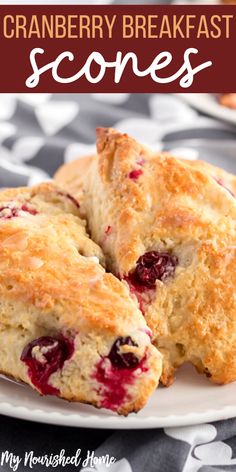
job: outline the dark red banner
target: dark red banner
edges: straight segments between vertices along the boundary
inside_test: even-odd
[[[129,6],[71,6],[0,6],[0,51],[1,59],[0,92],[173,92],[236,92],[235,67],[236,29],[236,6],[147,6],[143,5]]]

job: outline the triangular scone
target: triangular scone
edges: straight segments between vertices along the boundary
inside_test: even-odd
[[[104,258],[101,250],[86,234],[85,223],[79,216],[79,203],[51,183],[29,188],[7,190],[0,193],[0,372],[30,384],[43,394],[53,394],[68,400],[90,403],[98,407],[105,407],[124,415],[142,408],[157,385],[161,370],[161,356],[150,341],[150,332],[143,316],[130,296],[127,287],[103,268]]]
[[[236,201],[232,194],[208,174],[198,170],[194,166],[165,154],[155,155],[127,135],[121,134],[111,129],[99,129],[97,142],[98,158],[93,161],[85,178],[85,207],[92,238],[101,245],[106,256],[110,269],[129,285],[131,293],[136,295],[149,326],[154,331],[154,342],[164,355],[163,384],[171,384],[175,369],[188,360],[201,372],[205,373],[215,383],[225,383],[236,380],[236,304],[235,297],[236,275],[235,267],[236,261]]]
[[[59,168],[54,177],[57,183],[67,189],[73,194],[83,199],[83,191],[82,193],[84,179],[93,161],[98,158],[96,154],[92,156],[85,156],[63,165]],[[230,191],[234,195],[236,195],[236,176],[220,168],[202,160],[196,160],[180,159],[185,163],[201,171],[214,178],[221,185]]]

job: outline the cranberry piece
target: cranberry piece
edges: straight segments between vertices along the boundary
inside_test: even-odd
[[[24,203],[20,209],[22,211],[30,213],[32,215],[36,215],[38,213],[36,209],[32,208],[30,208],[25,204]]]
[[[10,218],[18,216],[18,209],[7,207],[9,206],[4,206],[0,207],[0,218],[6,219],[10,219]]]
[[[107,236],[111,234],[112,230],[112,227],[109,225],[108,225],[105,230],[105,233]]]
[[[137,344],[133,341],[131,337],[127,336],[129,337],[119,337],[114,343],[108,356],[113,366],[117,368],[118,369],[131,369],[135,368],[139,364],[139,360],[132,352],[128,353],[129,352],[125,353],[120,352],[120,347],[124,345],[133,346],[137,346]]]
[[[145,254],[138,259],[136,267],[133,273],[129,274],[129,279],[134,287],[138,288],[140,286],[144,288],[152,289],[155,288],[155,284],[156,280],[165,281],[169,277],[174,275],[176,266],[178,262],[177,257],[168,253],[160,253],[156,251],[150,251]],[[140,291],[143,290],[140,287]]]
[[[215,179],[217,183],[221,186],[226,190],[235,198],[235,194],[227,187],[222,179]]]
[[[132,171],[128,174],[128,177],[132,180],[136,180],[143,174],[143,170],[141,169],[137,169]]]
[[[144,158],[140,158],[137,162],[138,165],[143,166],[145,163],[146,162]]]
[[[48,384],[49,377],[55,372],[63,367],[65,361],[69,359],[72,355],[74,350],[74,346],[71,340],[61,335],[57,337],[44,336],[34,340],[25,347],[20,358],[28,367],[28,373],[32,382],[42,394],[58,395],[60,391]]]
[[[27,204],[24,204],[20,207],[11,207],[9,203],[8,205],[0,207],[0,218],[5,219],[10,219],[14,217],[19,217],[21,211],[29,213],[32,215],[36,215],[38,211],[33,208],[28,207]]]
[[[101,359],[97,365],[92,378],[95,378],[100,385],[97,391],[101,397],[101,406],[105,408],[115,411],[126,401],[131,400],[131,396],[128,387],[134,384],[138,376],[148,371],[146,359],[146,355],[142,358],[139,363],[132,368],[118,368],[112,364],[108,367],[106,363],[106,359]],[[120,338],[124,340],[129,338]]]
[[[73,196],[68,193],[60,191],[59,190],[58,194],[65,197],[71,201],[78,209],[80,208],[80,204],[79,203]]]

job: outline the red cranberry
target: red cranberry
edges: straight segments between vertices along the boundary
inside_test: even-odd
[[[127,386],[133,385],[138,376],[148,371],[146,359],[146,354],[144,357],[133,367],[125,367],[119,368],[113,365],[107,366],[106,358],[100,360],[96,366],[96,368],[92,376],[99,384],[98,392],[101,397],[101,406],[116,412],[118,408],[127,401],[131,400],[131,396]],[[121,339],[132,339],[130,338],[118,338]]]
[[[71,201],[77,208],[80,208],[80,204],[79,203],[73,196],[68,193],[60,191],[59,190],[58,194],[65,197]]]
[[[225,189],[235,198],[235,194],[228,188],[227,187],[222,179],[215,179],[217,183]]]
[[[131,352],[124,353],[120,352],[120,347],[125,345],[132,346],[137,346],[137,344],[133,341],[131,337],[119,337],[114,343],[108,356],[113,366],[117,368],[118,369],[132,369],[138,366],[139,362],[139,359]]]
[[[32,215],[36,215],[38,213],[36,209],[32,208],[30,208],[25,204],[23,204],[21,208],[21,211],[27,212],[31,214]]]
[[[10,219],[14,217],[19,217],[21,211],[26,212],[32,215],[36,215],[38,212],[34,208],[30,208],[27,204],[24,204],[20,207],[11,207],[11,205],[9,203],[8,205],[0,207],[0,218],[5,219]]]
[[[112,230],[112,227],[109,225],[108,225],[105,230],[105,233],[107,236],[111,234]]]
[[[146,288],[151,289],[155,288],[155,284],[156,280],[165,281],[169,277],[174,275],[176,266],[178,262],[177,257],[168,253],[160,253],[156,251],[150,251],[145,254],[138,259],[136,267],[134,272],[130,273],[128,277],[131,283],[138,291],[142,291]]]
[[[25,347],[20,358],[28,367],[28,373],[32,382],[42,394],[58,395],[59,391],[48,383],[50,376],[59,369],[63,367],[65,361],[69,359],[72,355],[74,350],[74,346],[71,340],[61,335],[57,337],[44,336],[34,340]],[[37,347],[37,351],[33,349]]]
[[[143,166],[145,163],[145,159],[144,158],[140,158],[137,162],[138,165]]]
[[[136,180],[143,174],[143,170],[141,169],[137,169],[132,171],[128,174],[128,177],[132,180]]]
[[[5,219],[11,219],[13,217],[17,217],[18,215],[18,209],[14,208],[11,208],[7,206],[4,206],[0,207],[0,218]]]

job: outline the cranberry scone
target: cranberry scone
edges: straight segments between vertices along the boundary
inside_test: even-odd
[[[80,216],[79,202],[49,182],[30,188],[12,189],[0,192],[0,371],[30,385],[43,395],[55,395],[71,401],[85,402],[100,407],[105,407],[124,415],[142,408],[157,385],[161,372],[162,358],[150,341],[151,333],[137,305],[130,297],[127,287],[115,277],[103,269],[104,257],[100,248],[91,240],[86,232],[86,223]]]
[[[236,200],[232,194],[210,171],[206,172],[187,162],[176,159],[167,154],[155,155],[130,137],[110,129],[99,129],[97,139],[98,157],[92,161],[85,178],[83,203],[92,237],[103,248],[110,270],[128,286],[133,297],[138,303],[154,335],[154,342],[163,355],[163,364],[162,382],[167,386],[173,381],[176,368],[185,362],[191,362],[199,372],[205,373],[213,382],[221,384],[236,380],[236,303],[234,294],[236,283],[235,267],[236,259]]]
[[[61,166],[57,171],[54,177],[56,182],[64,188],[69,190],[73,194],[79,197],[83,202],[83,188],[84,180],[90,166],[97,157],[98,156],[95,155],[91,156],[85,156]],[[236,195],[236,176],[228,172],[223,169],[202,160],[193,160],[183,159],[183,162],[205,173],[214,178],[217,182],[228,190],[232,195]],[[83,204],[81,206],[83,210]]]

